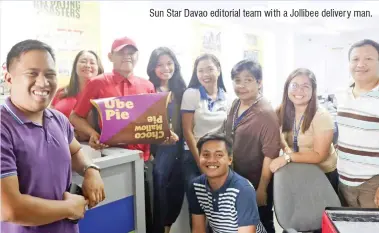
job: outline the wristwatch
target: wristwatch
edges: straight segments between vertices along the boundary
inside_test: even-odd
[[[291,161],[291,156],[289,154],[285,153],[284,154],[284,158],[287,162],[288,163],[292,162]]]
[[[100,167],[95,164],[91,164],[86,166],[85,167],[83,171],[83,173],[84,175],[86,171],[90,168],[92,168],[99,171],[100,173]]]

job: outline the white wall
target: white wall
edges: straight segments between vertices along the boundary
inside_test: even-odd
[[[8,52],[14,44],[18,42],[26,39],[30,39],[36,37],[34,31],[36,26],[34,23],[33,11],[30,9],[33,9],[33,1],[1,1],[0,8],[1,6],[0,23],[0,62],[6,62],[6,57]],[[15,18],[21,17],[29,20],[15,20]]]
[[[255,33],[263,39],[263,60],[262,64],[265,96],[276,105],[280,102],[285,79],[292,70],[299,67],[306,67],[315,72],[319,86],[319,92],[333,92],[346,86],[351,80],[348,70],[347,52],[351,44],[364,38],[379,39],[379,30],[367,30],[319,35],[301,33],[305,30],[298,28],[296,23],[290,27],[280,21],[273,23],[266,19],[255,20],[243,18],[223,18],[211,19],[207,18],[199,21],[221,26],[222,36],[222,53],[220,57],[223,69],[225,83],[229,92],[233,94],[230,72],[235,63],[242,59],[243,41],[243,32]],[[146,67],[151,51],[158,46],[166,46],[171,48],[175,51],[182,66],[182,73],[188,84],[192,72],[194,43],[192,28],[192,21],[200,19],[183,18],[150,18],[149,13],[150,8],[158,9],[175,8],[208,9],[215,8],[214,2],[190,2],[116,1],[102,1],[101,6],[101,56],[107,72],[112,69],[111,64],[108,60],[107,55],[114,39],[121,36],[129,36],[136,40],[140,50],[140,58],[136,68],[137,75],[147,78]],[[1,1],[0,30],[0,60],[4,62],[8,51],[12,45],[18,41],[34,36],[35,24],[31,15],[32,1],[23,2],[7,1]],[[217,2],[217,8],[227,9],[234,8],[247,8],[256,3]],[[28,19],[28,21],[10,21],[16,14]],[[265,7],[265,3],[260,3],[259,7]],[[344,28],[348,28],[346,22]]]
[[[149,13],[149,8],[159,9],[163,10],[169,8],[184,9],[182,8],[201,9],[214,8],[214,3],[186,2],[182,3],[164,2],[117,2],[103,1],[101,7],[102,49],[102,56],[106,70],[111,70],[111,64],[106,57],[115,38],[121,36],[128,36],[134,39],[139,47],[140,53],[140,58],[135,70],[135,74],[147,78],[146,67],[151,51],[158,46],[166,46],[172,48],[176,53],[181,64],[183,76],[188,84],[192,74],[193,62],[194,36],[191,29],[193,19],[181,17],[179,18],[150,18]],[[221,43],[222,51],[220,58],[223,70],[224,80],[229,92],[234,95],[230,74],[233,65],[243,58],[242,55],[244,40],[243,33],[253,33],[261,37],[263,42],[263,60],[262,65],[263,69],[264,89],[266,97],[275,104],[279,103],[281,96],[281,90],[284,83],[282,80],[292,70],[294,57],[293,53],[294,49],[293,33],[278,24],[275,31],[267,30],[262,22],[254,25],[245,19],[232,19],[224,18],[210,19],[208,18],[203,20],[195,19],[200,22],[220,26],[222,35]],[[234,3],[218,2],[218,8],[226,9],[235,7]]]
[[[295,36],[294,67],[305,67],[310,69],[315,73],[319,88],[319,94],[324,93],[332,93],[347,87],[352,81],[348,67],[348,52],[352,44],[363,39],[371,39],[379,41],[379,32],[376,30],[367,30],[346,32],[332,35],[312,35],[296,34]]]

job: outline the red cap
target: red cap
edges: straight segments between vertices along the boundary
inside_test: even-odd
[[[126,46],[130,45],[135,47],[138,51],[138,49],[135,42],[131,39],[127,37],[123,37],[115,40],[114,41],[112,45],[111,51],[119,51]]]

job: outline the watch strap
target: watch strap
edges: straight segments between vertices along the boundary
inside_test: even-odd
[[[84,168],[83,173],[83,174],[90,168],[92,168],[99,171],[100,173],[100,167],[95,164],[91,164],[89,165],[88,165]]]

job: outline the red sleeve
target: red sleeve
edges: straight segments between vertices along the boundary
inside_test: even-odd
[[[150,85],[149,89],[151,89],[147,92],[150,93],[156,93],[156,91],[154,86],[149,80]]]
[[[79,95],[77,101],[77,102],[73,110],[74,113],[81,117],[86,118],[92,107],[93,106],[90,101],[92,99],[96,99],[98,98],[100,93],[99,93],[101,85],[97,79],[91,79]]]
[[[143,155],[144,161],[148,161],[150,157],[150,145],[148,144],[143,144]]]
[[[60,96],[62,93],[64,89],[62,88],[58,89],[58,90],[53,98],[52,102],[51,103],[52,106],[54,107],[60,100]]]
[[[142,155],[142,156],[145,162],[146,161],[149,159],[150,155],[150,144],[130,144],[126,146],[125,149],[134,150],[138,150],[143,152]]]

